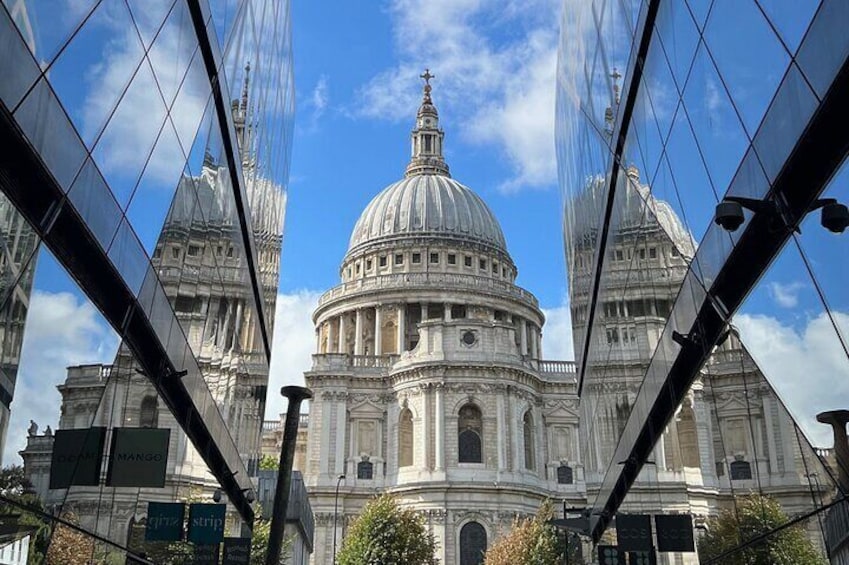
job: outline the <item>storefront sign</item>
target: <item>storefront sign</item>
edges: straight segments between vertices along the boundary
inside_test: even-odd
[[[167,503],[149,502],[148,507],[147,520],[145,532],[145,541],[178,541],[182,539],[185,510],[185,505],[182,503]]]
[[[200,545],[195,545],[194,550],[194,556],[193,565],[219,565],[219,544],[202,544]]]
[[[651,515],[625,514],[616,514],[616,524],[617,540],[619,549],[624,552],[633,551],[646,551],[651,550],[653,546],[652,539]]]
[[[105,441],[106,428],[102,427],[91,427],[93,428],[61,430],[56,430],[52,453],[49,486],[50,489],[64,489],[73,485],[86,486],[97,486],[100,482],[100,473]]]
[[[116,487],[139,487],[160,488],[164,487],[167,466],[170,429],[140,428],[117,428],[113,431],[106,485]]]
[[[681,515],[655,515],[655,522],[657,534],[657,541],[658,551],[663,552],[694,552],[695,548],[692,515],[687,514]]]
[[[224,550],[223,565],[249,565],[250,561],[251,547],[251,538],[232,537],[224,539]]]
[[[198,544],[218,544],[223,540],[224,534],[225,516],[226,504],[203,504],[197,503],[190,505],[188,536],[188,541]]]

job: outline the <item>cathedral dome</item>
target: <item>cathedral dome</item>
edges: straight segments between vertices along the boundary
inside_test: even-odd
[[[438,112],[432,101],[429,80],[434,77],[427,71],[422,76],[425,80],[423,100],[416,117],[416,125],[411,133],[412,157],[406,168],[405,178],[387,187],[368,204],[354,227],[349,244],[348,255],[354,254],[372,244],[381,244],[416,237],[425,237],[476,243],[502,254],[508,255],[503,233],[498,222],[484,201],[469,188],[452,179],[443,156],[444,132],[440,129]]]
[[[390,185],[374,198],[361,215],[355,226],[350,239],[349,251],[370,243],[383,242],[417,235],[450,238],[474,241],[494,247],[506,254],[506,243],[500,226],[493,214],[483,200],[469,188],[445,175],[435,174],[416,174]]]

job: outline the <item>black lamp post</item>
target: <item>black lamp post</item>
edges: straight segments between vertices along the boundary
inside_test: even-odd
[[[300,416],[300,405],[303,400],[312,398],[312,393],[308,388],[297,386],[286,386],[281,389],[281,394],[288,399],[288,403],[277,480],[265,565],[279,565],[285,523],[291,487],[291,476],[298,429]]]
[[[335,564],[336,556],[337,534],[338,501],[340,483],[347,477],[343,474],[340,474],[337,479],[335,491],[334,513],[333,522],[333,559],[332,563]]]

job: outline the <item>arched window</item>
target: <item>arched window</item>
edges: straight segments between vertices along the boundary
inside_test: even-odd
[[[409,466],[413,465],[413,423],[412,412],[406,408],[401,411],[399,419],[398,432],[398,461],[399,467]]]
[[[557,469],[557,480],[558,484],[563,484],[568,485],[573,484],[573,472],[572,468],[567,465],[560,465]]]
[[[459,551],[460,557],[460,565],[479,565],[483,563],[485,554],[487,547],[487,535],[485,530],[482,525],[477,522],[468,522],[461,528],[460,535]]]
[[[458,427],[458,441],[459,463],[482,463],[482,418],[481,411],[475,406],[471,404],[466,404],[459,410]]]
[[[692,406],[687,403],[682,406],[677,423],[679,444],[681,450],[683,466],[697,468],[701,466],[695,418],[694,412]]]
[[[150,395],[143,398],[140,408],[139,427],[154,428],[158,426],[158,414],[157,397]]]
[[[752,479],[752,472],[750,463],[745,461],[735,461],[730,464],[730,476],[731,480],[748,480]]]
[[[525,468],[531,470],[535,470],[534,457],[534,431],[533,420],[530,409],[525,412],[523,420],[524,453],[524,458]]]
[[[360,461],[357,466],[357,478],[364,480],[373,480],[373,464],[369,461]]]

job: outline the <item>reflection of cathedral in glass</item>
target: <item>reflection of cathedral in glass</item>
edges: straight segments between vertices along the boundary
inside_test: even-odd
[[[248,95],[250,66],[246,68],[242,98],[234,101],[231,109],[241,153],[254,250],[246,251],[229,169],[213,144],[209,144],[198,175],[182,174],[152,256],[151,261],[180,326],[171,328],[172,336],[184,335],[214,401],[251,477],[256,475],[260,454],[260,439],[268,381],[268,358],[259,326],[258,300],[262,302],[270,333],[273,319],[280,261],[285,194],[283,187],[262,177],[255,164]],[[99,426],[167,427],[171,429],[166,488],[152,493],[145,500],[170,501],[212,492],[218,485],[199,452],[195,449],[146,376],[139,373],[138,366],[128,349],[122,345],[112,366],[70,366],[65,383],[58,388],[63,396],[59,429]],[[60,504],[65,508],[75,508],[83,525],[114,539],[126,539],[127,525],[145,509],[137,506],[136,495],[114,494],[117,504],[110,518],[99,517],[88,502],[98,491],[78,488],[65,492],[46,489],[53,436],[30,436],[27,450],[22,453],[29,476],[48,507]],[[258,271],[262,296],[254,296],[249,269]]]
[[[814,455],[799,438],[791,417],[733,332],[713,353],[667,426],[659,435],[654,451],[619,511],[647,513],[685,512],[693,514],[697,528],[703,528],[706,518],[732,502],[732,497],[761,487],[764,493],[775,496],[789,516],[806,511],[810,503],[811,489],[806,460]],[[664,355],[659,343],[679,293],[689,291],[682,284],[696,250],[692,238],[671,204],[655,197],[635,167],[629,167],[618,183],[603,264],[581,399],[580,445],[585,465],[586,486],[590,503],[610,469],[618,470],[614,454],[653,356]],[[591,178],[569,204],[566,235],[574,342],[579,364],[588,327],[590,292],[598,244],[598,223],[604,179]],[[696,554],[680,554],[681,563],[698,563]],[[811,536],[821,542],[815,522],[809,525]]]

